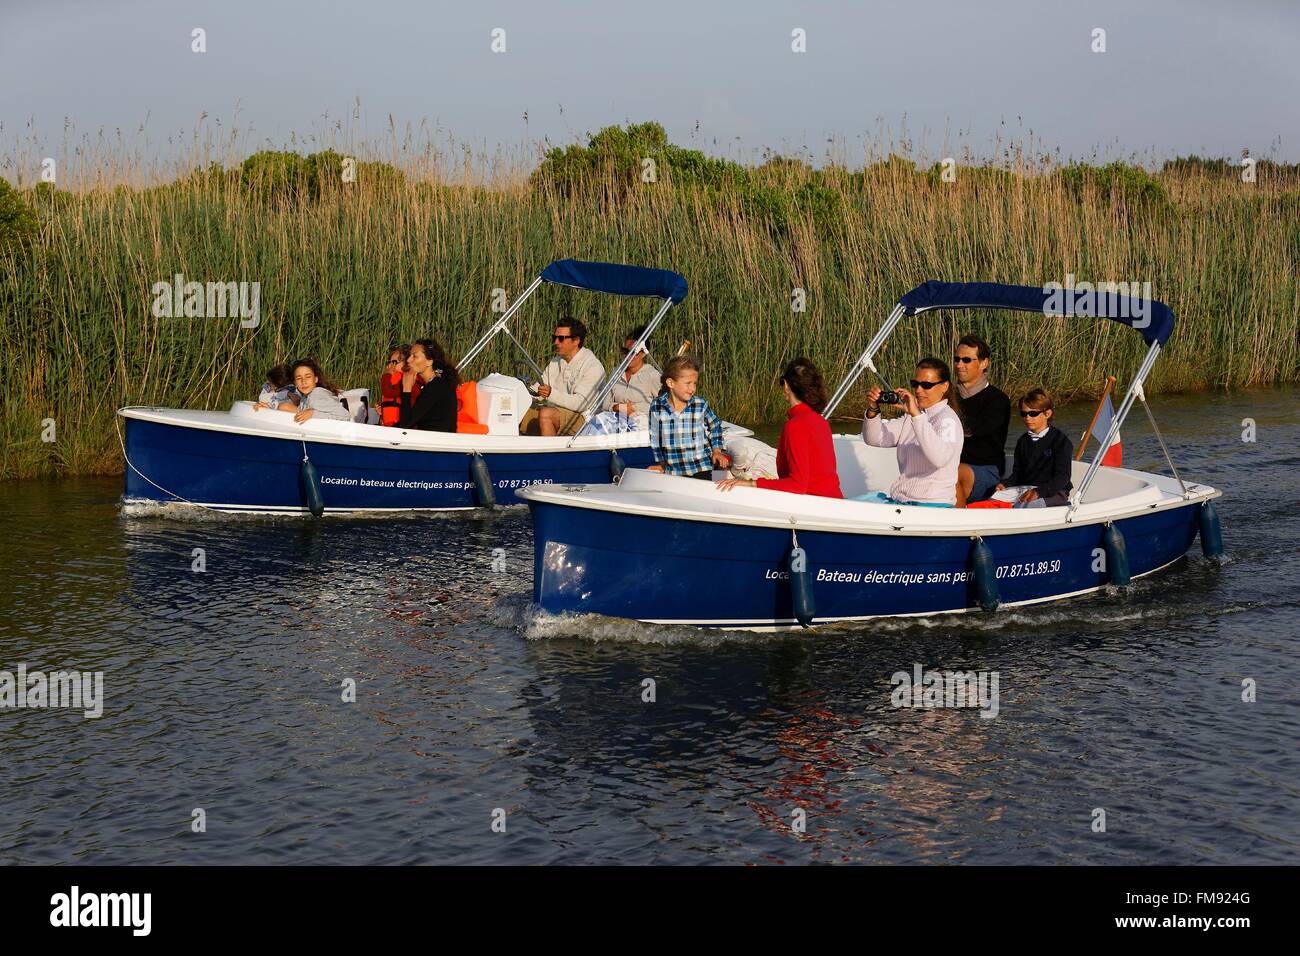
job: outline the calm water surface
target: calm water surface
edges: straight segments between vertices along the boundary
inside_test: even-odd
[[[1183,474],[1226,490],[1220,506],[1230,560],[1216,568],[1194,551],[1178,566],[1130,590],[1012,612],[855,625],[790,636],[723,635],[605,620],[540,618],[530,610],[531,540],[527,509],[446,517],[305,520],[124,515],[118,479],[2,485],[0,669],[104,671],[106,706],[99,720],[60,710],[0,710],[6,784],[0,806],[0,861],[12,863],[790,863],[823,862],[1112,863],[1295,862],[1300,858],[1297,661],[1299,649],[1300,390],[1156,399],[1156,410]],[[1000,715],[989,721],[974,711],[893,709],[889,676],[914,666],[999,672]],[[1157,469],[1162,459],[1139,410],[1125,436],[1126,465]],[[1075,436],[1090,409],[1067,409],[1061,418]],[[1242,418],[1255,420],[1258,441],[1242,443]],[[1092,832],[1094,808],[1106,810],[1106,833]],[[1241,701],[1245,678],[1257,682],[1257,702]],[[341,701],[346,678],[357,681],[356,703]],[[206,812],[206,833],[191,832],[194,809]],[[490,829],[495,809],[506,811],[506,833]],[[657,701],[642,702],[644,679],[654,679]],[[203,549],[206,573],[193,572],[194,548]],[[806,813],[806,833],[791,829],[796,809]]]

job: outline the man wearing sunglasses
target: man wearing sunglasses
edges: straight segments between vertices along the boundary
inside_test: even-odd
[[[555,354],[544,370],[543,380],[537,395],[547,403],[538,412],[540,433],[544,436],[573,435],[585,424],[581,411],[599,389],[605,376],[603,365],[591,350],[584,346],[587,330],[581,321],[564,318],[557,324],[553,337]]]
[[[958,471],[957,505],[962,508],[965,504],[987,499],[995,489],[1005,464],[1005,448],[1011,414],[1009,396],[988,381],[987,373],[990,363],[990,348],[978,335],[968,334],[960,337],[955,351],[953,370],[955,374],[965,427],[965,438]]]

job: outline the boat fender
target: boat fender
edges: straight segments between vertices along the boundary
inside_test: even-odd
[[[1213,502],[1207,500],[1202,504],[1199,516],[1200,535],[1202,550],[1206,558],[1217,561],[1222,558],[1224,552],[1220,520]]]
[[[1000,603],[996,571],[996,565],[991,549],[981,537],[977,536],[973,538],[969,559],[975,600],[982,610],[989,612],[995,611]]]
[[[300,467],[300,475],[305,497],[307,508],[313,516],[318,518],[322,516],[324,511],[324,503],[319,481],[319,477],[314,465],[308,456],[304,447],[304,455]]]
[[[1123,536],[1115,523],[1107,523],[1102,542],[1105,553],[1108,575],[1111,583],[1117,586],[1124,587],[1129,585],[1131,581],[1131,576],[1125,541]]]
[[[622,477],[625,467],[624,463],[615,449],[610,449],[609,469],[611,480],[617,483]]]
[[[475,451],[471,457],[470,466],[470,472],[478,503],[482,507],[491,508],[495,506],[496,502],[493,484],[487,464],[479,452]]]
[[[795,618],[802,627],[810,627],[816,612],[811,578],[808,569],[807,553],[798,544],[797,535],[792,529],[792,546],[789,557],[789,575],[793,607]]]

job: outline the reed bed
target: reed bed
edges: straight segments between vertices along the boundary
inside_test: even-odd
[[[1041,169],[962,170],[952,184],[919,173],[908,163],[883,162],[853,174],[773,163],[753,173],[766,189],[795,196],[814,176],[830,215],[793,201],[782,217],[763,216],[741,192],[672,180],[629,185],[619,173],[576,193],[518,174],[489,182],[407,166],[404,179],[360,180],[316,197],[257,195],[233,186],[230,177],[179,172],[171,183],[129,169],[76,192],[24,191],[41,224],[34,243],[0,254],[0,362],[4,379],[2,479],[54,473],[115,473],[123,469],[114,410],[125,404],[224,408],[234,399],[255,396],[268,366],[298,356],[315,355],[338,384],[375,387],[389,344],[432,334],[461,355],[491,321],[494,289],[515,297],[549,260],[570,257],[662,266],[685,274],[692,293],[669,317],[653,344],[662,357],[687,338],[703,363],[702,393],[730,420],[776,421],[783,413],[777,375],[789,358],[808,354],[835,384],[901,294],[927,279],[1043,284],[1072,274],[1080,279],[1151,282],[1153,295],[1174,308],[1179,324],[1148,391],[1247,387],[1298,380],[1300,220],[1296,189],[1181,172],[1160,175],[1169,202],[1157,209],[1132,207],[1094,185],[1078,191]],[[976,330],[994,346],[994,377],[1009,392],[1044,384],[1064,399],[1095,395],[1106,374],[1130,375],[1144,348],[1138,336],[1112,322],[970,313],[904,321],[882,360],[895,381],[904,380],[921,355],[948,356],[959,333]],[[551,322],[563,312],[587,321],[594,350],[611,365],[626,331],[652,314],[652,304],[547,287],[522,311],[514,325],[539,360],[548,354]],[[178,274],[198,282],[260,282],[260,324],[249,330],[231,318],[155,318],[151,287]],[[500,338],[469,373],[524,370]],[[805,312],[791,309],[795,288],[804,290]],[[52,418],[58,440],[41,440]]]

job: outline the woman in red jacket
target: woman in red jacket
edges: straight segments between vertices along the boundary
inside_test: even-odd
[[[827,403],[828,398],[821,374],[812,362],[803,357],[790,361],[782,376],[783,393],[790,407],[778,444],[777,455],[778,479],[727,479],[717,483],[720,490],[726,491],[736,486],[754,487],[835,498],[843,498],[839,483],[830,425],[821,414]]]

